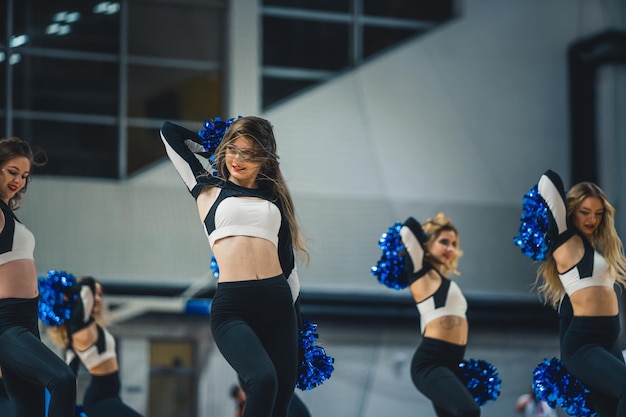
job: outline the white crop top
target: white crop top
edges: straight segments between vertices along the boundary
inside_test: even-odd
[[[417,303],[417,307],[420,314],[421,333],[423,334],[428,323],[438,318],[446,316],[456,316],[466,318],[467,302],[461,290],[455,282],[449,279],[442,277],[442,281],[440,286],[435,293],[421,302]]]
[[[271,242],[277,246],[279,230],[281,225],[281,214],[279,208],[271,202],[260,198],[230,197],[220,201],[215,213],[215,229],[208,237],[211,248],[215,243],[219,239],[231,236],[248,236],[262,238]]]
[[[577,291],[587,287],[598,286],[613,288],[616,279],[610,277],[608,265],[604,257],[596,251],[593,248],[586,238],[582,237],[585,250],[583,257],[576,265],[566,272],[558,275],[567,294],[570,296]]]
[[[11,261],[22,259],[34,260],[35,239],[33,233],[21,223],[13,217],[15,216],[7,215],[3,209],[0,213],[4,219],[4,226],[0,232],[0,265],[5,264]]]
[[[105,329],[98,326],[99,338],[98,342],[83,351],[73,350],[87,369],[90,370],[108,360],[116,357],[116,345],[115,338]],[[104,336],[104,343],[99,339]]]

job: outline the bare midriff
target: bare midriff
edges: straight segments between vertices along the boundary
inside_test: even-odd
[[[570,296],[570,300],[573,308],[574,316],[616,316],[619,312],[618,301],[616,293],[613,288],[598,286],[594,286],[581,289],[577,291]]]
[[[0,265],[0,299],[11,298],[21,298],[28,299],[38,297],[38,283],[36,267],[33,259],[17,259]]]
[[[219,266],[219,282],[229,282],[271,278],[283,274],[279,260],[276,246],[271,242],[265,239],[261,238],[246,236],[230,236],[218,240],[213,246],[213,251]]]
[[[455,316],[444,316],[434,320],[427,324],[424,333],[424,337],[432,338],[454,344],[463,346],[467,344],[468,336],[468,323],[466,318]]]

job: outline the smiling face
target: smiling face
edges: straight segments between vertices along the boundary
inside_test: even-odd
[[[244,136],[239,136],[225,146],[225,164],[229,174],[229,180],[237,185],[248,188],[257,188],[257,177],[261,169],[262,163],[258,158],[259,150],[254,146],[256,145],[254,141]]]
[[[437,269],[441,270],[441,267],[447,266],[449,267],[452,261],[456,259],[458,242],[457,241],[457,234],[451,230],[443,230],[430,244],[427,251],[429,252],[431,261]]]
[[[574,226],[584,234],[588,238],[590,238],[600,225],[604,215],[605,208],[600,199],[593,196],[591,196],[584,199],[576,209],[574,210],[573,217]]]
[[[18,156],[6,162],[2,168],[0,168],[0,199],[7,204],[13,198],[26,186],[28,177],[30,174],[31,164],[29,159],[23,156]]]

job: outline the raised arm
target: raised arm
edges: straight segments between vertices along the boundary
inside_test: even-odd
[[[549,237],[551,241],[550,250],[553,251],[560,246],[574,234],[574,229],[568,226],[566,204],[564,186],[562,180],[558,174],[551,170],[547,170],[541,177],[537,185],[539,193],[546,203],[549,209],[548,214]]]
[[[514,244],[520,247],[524,255],[536,261],[543,261],[575,234],[575,229],[568,224],[565,192],[562,180],[556,172],[548,170],[540,177],[539,182],[528,191],[523,197],[522,212],[518,234],[514,239]]]
[[[160,132],[161,138],[165,146],[167,154],[177,170],[183,181],[192,195],[197,198],[203,186],[208,185],[219,185],[220,180],[207,171],[196,156],[196,154],[209,158],[210,156],[205,150],[198,135],[194,132],[171,122],[165,122],[162,127]],[[200,177],[203,181],[198,181]]]
[[[427,272],[433,268],[431,264],[425,259],[425,250],[424,252],[425,236],[421,225],[414,217],[409,217],[403,225],[400,231],[400,235],[408,256],[405,256],[405,269],[408,275],[409,284],[424,276]]]

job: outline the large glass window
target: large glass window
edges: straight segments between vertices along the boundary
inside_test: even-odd
[[[15,110],[30,110],[39,111],[105,115],[112,116],[118,114],[119,95],[119,66],[117,62],[111,62],[93,61],[81,59],[69,59],[62,55],[53,57],[43,56],[35,56],[23,54],[20,63],[13,66],[13,106]]]
[[[263,69],[262,96],[265,109],[305,89],[325,81],[339,72],[359,65],[366,59],[400,42],[425,33],[440,24],[456,16],[455,2],[450,0],[263,0]]]
[[[115,0],[111,1],[91,0],[7,0],[0,4],[0,134],[18,136],[42,148],[48,156],[48,164],[38,170],[40,174],[119,178],[125,178],[164,156],[163,147],[155,145],[159,127],[164,119],[202,122],[208,115],[221,114],[224,101],[224,46],[226,42],[227,0]]]
[[[40,149],[45,153],[47,160],[46,165],[37,168],[37,175],[45,174],[50,175],[75,176],[85,176],[87,168],[88,176],[107,178],[116,178],[119,166],[118,161],[119,148],[117,141],[110,139],[118,137],[117,126],[112,124],[106,125],[95,122],[91,123],[79,122],[72,120],[65,121],[51,120],[41,120],[33,118],[16,118],[15,126],[16,136],[27,139],[35,149]]]
[[[272,66],[330,70],[339,70],[349,65],[350,61],[350,26],[344,23],[324,22],[294,19],[266,17],[264,21],[264,29],[263,33],[264,45],[263,54],[265,66]]]

